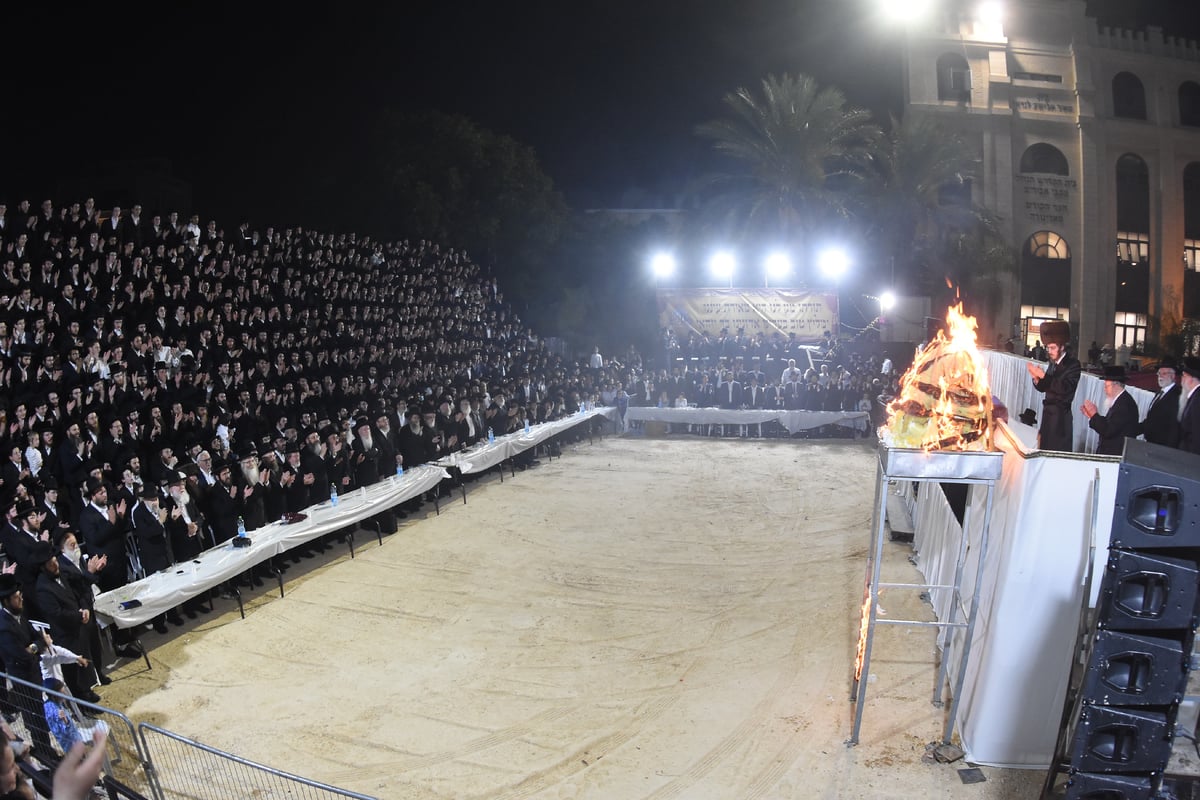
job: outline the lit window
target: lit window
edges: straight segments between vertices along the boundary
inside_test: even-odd
[[[1065,240],[1055,232],[1049,231],[1038,231],[1031,236],[1029,240],[1030,254],[1036,257],[1063,260],[1070,259],[1070,250]]]
[[[1119,231],[1117,235],[1117,258],[1118,262],[1130,264],[1135,266],[1139,263],[1149,261],[1149,235],[1144,233],[1138,233],[1123,231]]]
[[[1200,240],[1194,239],[1185,239],[1184,246],[1184,261],[1185,269],[1200,272]]]

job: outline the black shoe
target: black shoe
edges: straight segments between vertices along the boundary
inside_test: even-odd
[[[111,678],[106,675],[102,674],[98,674],[98,681],[100,685],[105,686],[109,685],[113,682]]]
[[[88,691],[79,695],[79,699],[89,703],[98,704],[102,701],[102,697],[93,691],[89,690]]]
[[[142,654],[137,648],[129,645],[115,648],[116,655],[123,658],[134,659],[141,658]]]
[[[171,613],[166,616],[166,620],[169,624],[177,626],[181,626],[184,624],[184,620],[180,617],[178,613]],[[195,614],[192,614],[193,619]]]
[[[153,624],[153,628],[156,632],[160,634],[164,634],[168,633],[168,629],[166,623],[161,620],[155,620]]]

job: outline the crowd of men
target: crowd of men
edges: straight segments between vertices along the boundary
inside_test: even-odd
[[[592,400],[609,369],[594,370],[554,355],[514,314],[492,278],[465,254],[424,240],[389,242],[294,228],[253,231],[245,223],[231,233],[197,217],[146,215],[141,207],[100,209],[90,200],[59,208],[51,201],[0,208],[0,511],[6,577],[0,589],[0,657],[8,669],[41,683],[31,651],[44,645],[27,619],[46,620],[55,643],[81,656],[63,669],[66,685],[79,697],[95,699],[94,685],[106,682],[92,605],[94,586],[103,592],[194,557],[203,550],[327,499],[470,445],[481,438],[567,415]],[[159,632],[205,610],[201,597],[153,621]],[[395,515],[386,512],[374,520],[385,533],[395,529]],[[125,639],[117,654],[138,656]]]

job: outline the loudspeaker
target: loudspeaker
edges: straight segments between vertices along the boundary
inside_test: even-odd
[[[1064,800],[1150,800],[1153,796],[1152,782],[1150,778],[1084,773],[1078,773],[1071,776],[1066,785]]]
[[[1083,707],[1070,745],[1069,762],[1072,769],[1081,772],[1112,773],[1148,773],[1164,770],[1170,755],[1171,743],[1169,723],[1165,713],[1088,705]]]
[[[1190,643],[1174,639],[1167,639],[1106,630],[1101,630],[1094,638],[1081,690],[1082,696],[1096,705],[1145,706],[1165,706],[1181,700],[1186,687],[1190,655]]]
[[[1097,622],[1100,628],[1123,631],[1190,631],[1195,627],[1196,607],[1200,574],[1195,562],[1153,554],[1110,550],[1108,564],[1102,581]]]
[[[1120,466],[1110,541],[1110,547],[1137,549],[1200,548],[1200,456],[1171,448],[1135,440],[1127,440],[1124,452],[1124,461]]]

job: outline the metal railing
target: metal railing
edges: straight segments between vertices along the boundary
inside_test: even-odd
[[[225,800],[238,797],[252,797],[258,800],[309,798],[313,800],[337,800],[343,798],[354,800],[377,800],[373,797],[348,791],[307,779],[230,754],[183,736],[147,723],[140,723],[137,730],[152,766],[157,800]]]
[[[67,725],[76,726],[85,741],[90,741],[91,729],[101,722],[108,728],[106,755],[97,792],[113,800],[226,800],[251,796],[259,800],[309,798],[313,800],[373,800],[377,798],[340,789],[250,761],[148,723],[135,724],[123,714],[0,672],[0,684],[8,688],[2,707],[16,716],[11,729],[31,746],[33,756],[52,771],[71,742],[55,737],[47,720],[47,712],[62,716]],[[47,708],[44,698],[53,700],[58,708]]]
[[[7,679],[9,689],[4,710],[17,714],[11,729],[32,747],[32,756],[52,770],[61,756],[70,747],[71,741],[62,741],[52,733],[47,718],[47,711],[61,716],[60,730],[76,729],[84,742],[90,742],[92,730],[102,723],[108,732],[102,778],[107,797],[135,800],[152,795],[148,778],[147,761],[133,722],[120,712],[80,700],[69,694],[51,690],[1,672],[0,680]],[[57,709],[47,707],[47,700],[55,702]]]

